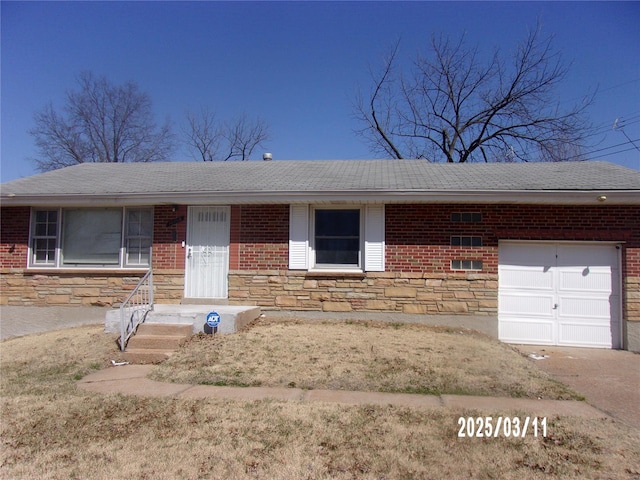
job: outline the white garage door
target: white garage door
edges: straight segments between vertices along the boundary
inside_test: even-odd
[[[499,251],[499,338],[504,342],[517,343],[613,348],[620,348],[621,339],[620,316],[620,277],[618,255],[615,245],[588,244],[500,242]]]

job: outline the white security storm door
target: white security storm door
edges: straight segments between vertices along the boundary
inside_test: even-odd
[[[533,243],[501,242],[499,249],[499,337],[502,341],[513,343],[612,348],[619,348],[621,344],[620,311],[620,275],[618,255],[615,245],[555,243]]]
[[[189,207],[188,214],[185,283],[185,298],[227,298],[228,289],[227,283],[229,264],[230,221],[230,207]]]

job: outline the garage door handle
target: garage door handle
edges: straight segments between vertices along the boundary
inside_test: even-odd
[[[553,309],[558,309],[559,304],[558,306],[558,304],[554,304]]]

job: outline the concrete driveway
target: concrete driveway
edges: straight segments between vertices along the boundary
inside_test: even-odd
[[[584,396],[589,404],[628,425],[640,429],[640,354],[618,350],[564,347],[518,345],[517,349],[526,354],[548,355],[548,359],[532,360],[541,369],[551,374],[553,378],[567,385]]]
[[[100,307],[40,307],[18,306],[0,306],[0,340],[31,334],[63,329],[81,325],[104,324],[106,312],[110,308]]]

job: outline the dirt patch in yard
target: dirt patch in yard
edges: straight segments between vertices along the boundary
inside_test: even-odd
[[[439,394],[483,395],[554,399],[580,399],[578,395],[539,370],[514,349],[491,338],[463,329],[437,328],[411,324],[358,321],[350,322],[268,318],[256,321],[248,328],[236,334],[223,336],[200,335],[194,337],[168,361],[160,365],[152,375],[156,380],[198,384],[245,386],[294,387],[305,389],[324,389]]]

